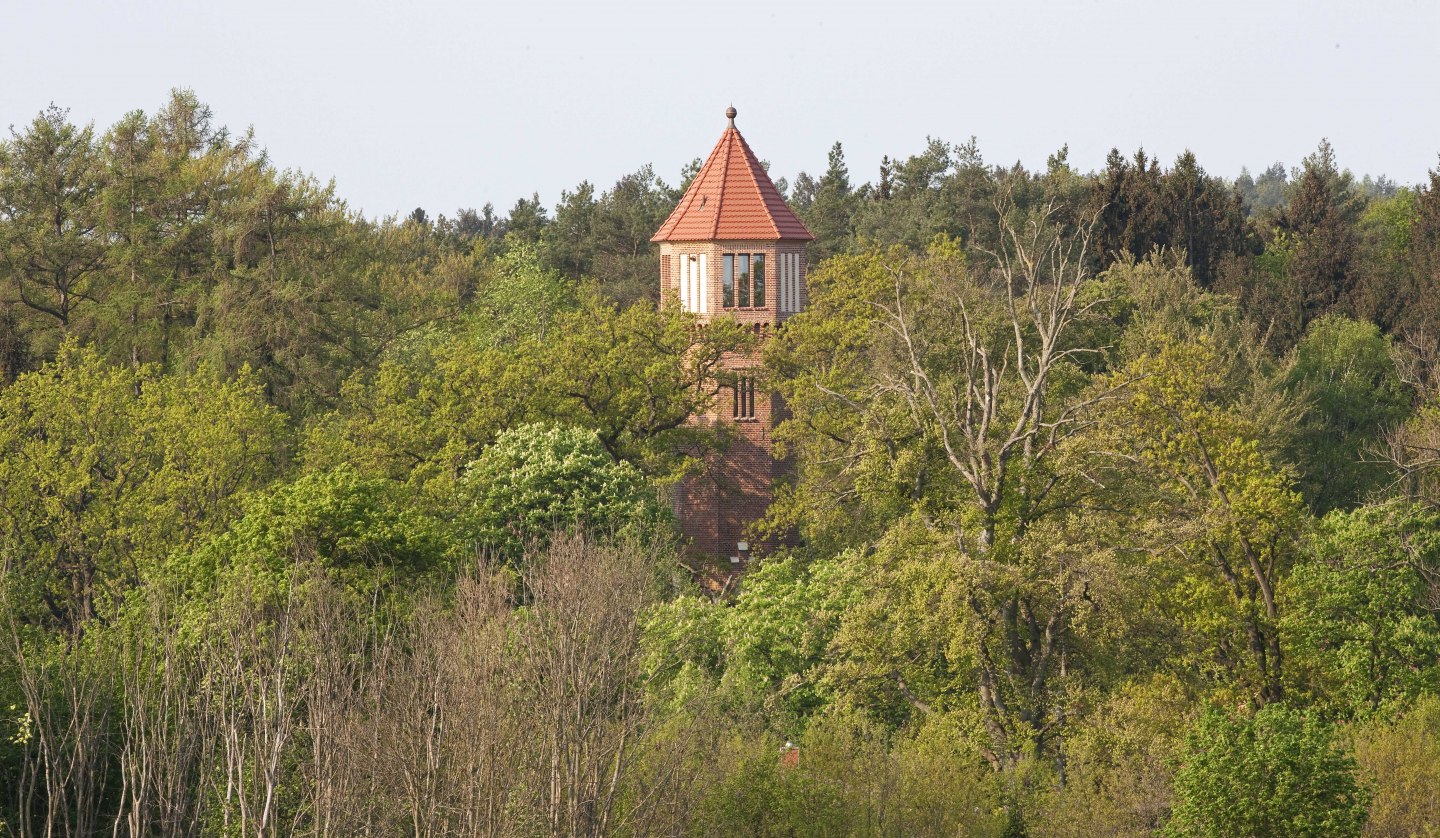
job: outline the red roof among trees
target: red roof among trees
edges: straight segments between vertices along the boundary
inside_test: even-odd
[[[651,240],[655,242],[733,240],[813,240],[813,236],[789,207],[734,124],[733,108],[726,113],[731,119],[730,124],[675,209]]]

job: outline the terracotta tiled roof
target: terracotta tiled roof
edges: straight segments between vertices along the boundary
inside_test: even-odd
[[[651,242],[735,240],[813,240],[813,236],[788,206],[735,125],[731,122],[675,209],[653,238]]]

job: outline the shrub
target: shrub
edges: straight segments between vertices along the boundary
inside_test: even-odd
[[[1233,718],[1212,710],[1191,730],[1175,781],[1175,809],[1165,832],[1174,838],[1269,838],[1341,838],[1359,835],[1366,818],[1370,792],[1356,780],[1356,761],[1337,745],[1332,727],[1312,716],[1279,704],[1268,705],[1251,717]]]
[[[614,460],[593,430],[530,423],[503,433],[468,467],[462,491],[469,495],[469,524],[477,544],[509,559],[517,556],[528,543],[539,541],[558,528],[581,526],[594,533],[613,534],[630,527],[654,524],[663,518],[655,491],[635,466]]]
[[[1395,718],[1373,720],[1355,727],[1353,740],[1356,759],[1375,789],[1365,834],[1376,836],[1440,836],[1440,699],[1432,695],[1422,698],[1407,712]]]

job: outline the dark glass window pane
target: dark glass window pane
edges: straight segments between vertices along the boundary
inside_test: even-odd
[[[750,258],[748,254],[740,254],[736,257],[738,262],[738,272],[737,279],[739,287],[739,306],[743,308],[751,306],[750,297]]]
[[[753,287],[753,306],[758,307],[764,307],[766,303],[765,274],[765,260],[763,254],[754,254],[753,259],[752,271],[753,277],[752,281]]]
[[[734,271],[734,264],[735,258],[733,254],[726,254],[723,256],[722,285],[723,307],[728,308],[734,307],[734,284],[735,280]]]

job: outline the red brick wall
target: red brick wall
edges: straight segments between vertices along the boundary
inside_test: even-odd
[[[705,473],[682,481],[672,498],[675,512],[696,553],[718,560],[722,566],[738,554],[737,543],[748,542],[748,556],[761,555],[793,539],[755,540],[751,526],[763,517],[771,502],[775,481],[789,474],[789,463],[775,461],[771,433],[785,411],[779,395],[756,392],[754,419],[734,420],[732,396],[728,390],[721,393],[711,414],[696,421],[724,423],[732,432],[732,444],[707,462]],[[677,268],[676,259],[706,253],[708,311],[701,313],[702,320],[715,316],[731,316],[741,323],[759,325],[767,337],[791,313],[780,313],[779,254],[799,253],[800,308],[804,309],[806,267],[804,242],[730,241],[691,243],[661,243],[662,300],[678,300],[681,272]],[[728,253],[765,253],[766,262],[766,307],[722,309],[722,255]],[[734,371],[760,366],[759,352],[755,355],[728,358],[723,366]]]

